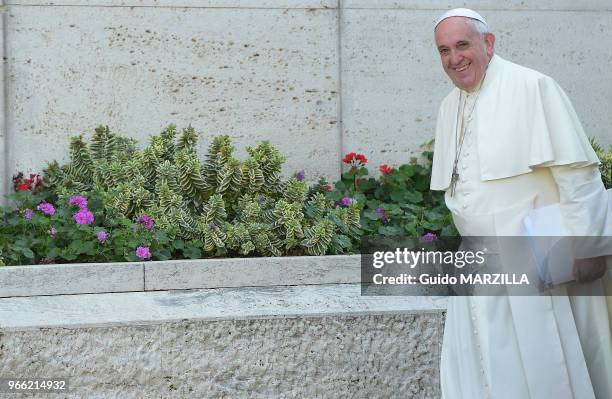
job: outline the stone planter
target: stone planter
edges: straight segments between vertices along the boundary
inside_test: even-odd
[[[432,297],[369,297],[360,295],[359,256],[225,259],[136,263],[8,267],[0,269],[0,356],[0,376],[20,378],[68,377],[70,390],[61,397],[180,397],[334,397],[379,398],[406,397],[439,398],[439,352],[444,322],[445,299]]]

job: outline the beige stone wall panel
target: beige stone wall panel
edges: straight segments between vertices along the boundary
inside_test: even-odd
[[[129,134],[143,141],[162,130],[170,121],[185,128],[190,122],[201,134],[200,153],[204,153],[214,134],[229,134],[233,138],[240,156],[245,156],[245,145],[255,145],[257,141],[268,139],[288,157],[286,172],[304,169],[326,175],[336,175],[338,168],[339,137],[337,119],[338,86],[337,71],[337,24],[335,11],[320,9],[298,9],[103,7],[13,7],[8,9],[7,39],[10,148],[12,170],[37,170],[54,158],[67,159],[66,147],[71,136],[85,132],[88,138],[97,124],[107,124],[115,131]]]
[[[208,321],[192,320],[155,325],[82,328],[55,328],[0,332],[0,374],[11,377],[18,370],[20,376],[43,376],[70,377],[71,391],[61,397],[72,398],[219,397],[246,398],[297,397],[309,398],[328,397],[332,392],[335,397],[370,398],[439,397],[439,347],[443,329],[443,312],[436,313]]]

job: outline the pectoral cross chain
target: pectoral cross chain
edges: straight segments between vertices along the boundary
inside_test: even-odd
[[[451,197],[454,196],[456,186],[459,180],[458,167],[457,168],[458,161],[459,160],[455,159],[451,178],[451,188],[450,186],[451,193]]]

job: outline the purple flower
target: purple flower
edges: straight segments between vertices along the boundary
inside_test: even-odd
[[[143,260],[151,258],[151,254],[149,248],[149,247],[138,246],[136,250],[136,256]]]
[[[152,230],[154,224],[153,219],[149,216],[145,214],[141,214],[135,223],[140,224],[148,230]]]
[[[297,181],[301,181],[304,180],[305,176],[305,173],[303,169],[295,174],[295,177]]]
[[[55,238],[57,234],[57,230],[53,227],[52,228],[48,230],[49,235],[54,238]]]
[[[108,235],[105,231],[101,231],[97,234],[97,238],[99,242],[104,243],[106,240],[108,236]]]
[[[56,211],[53,205],[49,203],[45,202],[41,202],[37,207],[37,209],[47,215],[54,215],[55,211]]]
[[[385,211],[382,207],[380,207],[375,209],[375,212],[379,218],[380,218],[383,223],[387,223],[389,219]]]
[[[353,201],[350,197],[346,196],[341,199],[341,201],[342,205],[347,206],[351,205],[353,202]]]
[[[88,225],[94,222],[94,214],[90,211],[87,209],[82,209],[73,215],[73,217],[77,224],[82,225]]]
[[[438,238],[436,234],[430,233],[428,233],[420,237],[420,240],[424,242],[432,242],[437,240]]]
[[[25,210],[25,214],[24,216],[26,220],[31,220],[33,215],[33,210],[28,208],[28,209]]]
[[[81,209],[87,209],[88,205],[88,202],[86,198],[82,196],[76,195],[72,196],[69,200],[69,204],[72,205],[76,205]]]
[[[209,226],[212,231],[214,231],[218,228],[217,227],[215,223],[210,223],[210,225]]]

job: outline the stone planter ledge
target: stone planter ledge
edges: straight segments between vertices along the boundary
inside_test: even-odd
[[[0,298],[51,295],[86,294],[217,288],[334,284],[360,283],[360,255],[340,255],[336,256],[267,257],[156,261],[151,262],[99,263],[15,266],[0,267]]]

